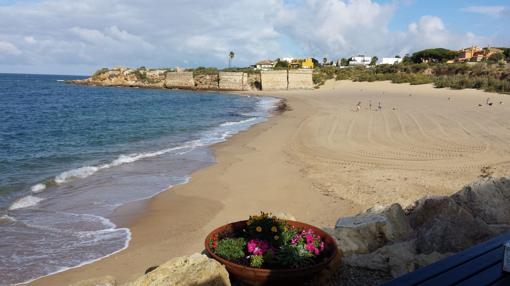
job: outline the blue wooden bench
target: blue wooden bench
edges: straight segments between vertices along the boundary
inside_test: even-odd
[[[401,286],[405,285],[436,286],[451,285],[474,286],[492,285],[496,286],[510,286],[510,273],[503,272],[503,261],[504,243],[510,240],[510,231],[504,234],[482,243],[449,257],[388,282],[383,286]]]

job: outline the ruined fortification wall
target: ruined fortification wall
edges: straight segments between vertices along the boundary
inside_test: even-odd
[[[240,72],[219,72],[219,88],[225,90],[247,90],[248,77],[246,73]]]
[[[312,89],[315,87],[314,86],[312,78],[313,70],[308,70],[302,69],[304,70],[289,70],[288,73],[288,89]]]
[[[195,87],[195,83],[192,72],[167,72],[166,74],[165,87],[168,88],[179,88],[190,89]]]
[[[277,70],[273,71],[261,71],[261,78],[262,90],[286,90],[288,86],[288,75],[287,70]]]
[[[214,90],[219,88],[219,75],[217,74],[211,74],[205,75],[196,75],[194,78],[195,84],[195,88],[198,89]]]
[[[72,80],[67,82],[79,84],[110,86],[146,87],[157,88],[170,88],[212,90],[276,90],[299,89],[313,89],[312,70],[283,70],[261,71],[261,73],[229,72],[223,72],[207,74],[192,74],[194,72],[158,70],[119,68],[115,68],[110,70],[100,70],[92,77],[82,80]]]

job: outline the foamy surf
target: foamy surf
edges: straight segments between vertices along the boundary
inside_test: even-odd
[[[16,200],[9,208],[9,210],[16,210],[35,206],[40,202],[44,200],[45,199],[29,195]]]
[[[14,258],[24,271],[10,274],[9,283],[26,283],[50,275],[91,263],[112,255],[128,247],[130,236],[129,229],[118,229],[107,219],[112,211],[118,207],[130,202],[147,199],[179,184],[185,184],[190,180],[189,174],[193,171],[213,163],[214,159],[206,146],[224,141],[235,134],[246,129],[255,124],[265,121],[270,111],[278,101],[274,99],[261,99],[253,112],[241,116],[234,112],[236,121],[228,121],[218,122],[216,126],[197,133],[187,141],[174,147],[148,152],[142,152],[119,155],[106,163],[81,167],[60,173],[52,179],[32,186],[30,190],[33,195],[22,198],[12,204],[9,209],[15,217],[16,222],[4,224],[24,236],[23,248],[29,246],[31,256],[38,257],[38,261],[28,261],[29,257],[15,257],[20,250],[14,249],[0,260],[0,265],[11,265]],[[69,244],[70,248],[61,253],[59,251],[39,253],[38,249],[57,250],[62,243]],[[126,164],[130,165],[122,168],[113,168]],[[41,203],[43,199],[34,194],[40,194],[46,200]]]
[[[39,183],[31,187],[31,192],[36,194],[41,192],[45,190],[46,188],[46,184],[42,183]]]

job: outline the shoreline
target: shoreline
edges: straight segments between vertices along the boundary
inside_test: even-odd
[[[467,168],[462,177],[452,181],[459,173],[452,171],[450,175],[437,174],[429,169],[427,154],[406,154],[403,150],[399,156],[385,150],[384,140],[391,139],[391,134],[372,130],[367,132],[376,135],[366,138],[375,153],[380,152],[385,156],[361,153],[364,146],[356,147],[365,137],[356,138],[357,126],[366,123],[360,114],[350,111],[357,98],[375,98],[381,89],[388,90],[388,101],[403,102],[410,91],[418,100],[441,106],[448,96],[463,94],[468,97],[454,99],[462,102],[462,108],[466,109],[487,96],[498,97],[479,91],[451,91],[434,89],[429,86],[419,87],[380,83],[329,82],[319,90],[308,91],[244,92],[240,94],[261,96],[269,95],[287,100],[292,110],[271,118],[233,136],[226,141],[210,146],[217,163],[192,173],[190,182],[160,193],[138,208],[143,211],[138,218],[131,217],[126,207],[122,207],[116,215],[119,221],[124,221],[117,227],[129,226],[132,233],[132,241],[127,249],[97,262],[36,280],[28,285],[64,285],[89,278],[110,275],[116,277],[118,283],[124,283],[142,274],[144,270],[153,265],[157,265],[174,257],[201,251],[204,237],[212,229],[225,223],[245,218],[249,215],[261,211],[271,211],[275,214],[288,213],[303,221],[322,227],[333,227],[337,218],[343,215],[351,215],[377,203],[399,202],[405,205],[424,194],[448,194],[477,176],[476,166]],[[404,174],[394,174],[401,166],[394,166],[397,159],[406,155],[424,161],[408,160]],[[498,159],[492,158],[491,165],[498,166],[497,172],[508,172],[508,164],[503,161],[509,157],[505,152],[506,157]],[[414,145],[420,142],[409,141],[415,134],[403,127],[401,136]],[[446,150],[458,165],[467,160],[454,156],[463,150]],[[430,123],[430,130],[422,126],[434,139],[443,140]],[[437,165],[442,162],[441,152],[431,147]],[[394,111],[385,110],[380,114],[390,117],[400,113],[400,107]],[[363,120],[358,123],[342,125],[341,115],[350,120]],[[373,112],[370,118],[371,125],[378,114]],[[427,184],[419,176],[424,176],[433,182]],[[404,148],[406,144],[398,145],[396,140],[395,149]],[[417,108],[411,102],[403,108]],[[371,180],[366,185],[361,181],[365,177]],[[435,98],[428,93],[436,93],[441,97]],[[499,141],[508,140],[504,133]],[[349,98],[337,97],[338,92]],[[332,130],[321,130],[324,125]],[[450,166],[445,161],[444,170]],[[457,132],[454,125],[448,127]],[[358,162],[366,157],[370,158],[363,162]],[[359,134],[364,135],[366,131],[360,130]],[[409,192],[401,191],[408,186]],[[405,111],[401,116],[409,116]],[[502,154],[504,150],[495,150]],[[336,171],[330,169],[335,165]]]
[[[249,113],[248,119],[237,121],[228,121],[211,128],[194,141],[186,141],[183,146],[196,141],[201,141],[193,145],[203,152],[207,159],[203,160],[190,158],[189,161],[194,161],[201,162],[199,166],[191,168],[197,170],[207,167],[214,163],[214,157],[211,151],[211,147],[219,142],[223,142],[227,140],[232,136],[247,129],[254,124],[267,121],[272,115],[279,104],[279,99],[272,97],[262,97],[252,100],[254,103],[254,111]],[[131,239],[131,233],[128,227],[143,213],[147,204],[152,198],[158,194],[172,189],[177,186],[185,184],[189,181],[189,177],[194,171],[188,170],[186,178],[183,182],[168,184],[161,188],[156,193],[149,196],[144,196],[131,202],[124,203],[115,209],[111,214],[99,216],[113,225],[116,230],[127,229],[127,238],[125,244],[111,253],[106,252],[98,249],[94,250],[96,255],[103,255],[94,259],[83,261],[76,266],[68,267],[62,267],[52,273],[17,284],[18,285],[28,284],[41,279],[87,265],[91,264],[125,250],[128,246]],[[145,154],[166,154],[168,149],[160,150]],[[111,165],[116,168],[116,164],[108,164],[98,165],[97,169],[103,169],[102,165]],[[144,169],[149,170],[153,168],[146,164]],[[154,162],[151,162],[153,166],[160,166]],[[225,94],[225,96],[234,96],[231,94]],[[169,160],[164,157],[159,160]],[[62,174],[73,171],[73,170],[60,173]]]

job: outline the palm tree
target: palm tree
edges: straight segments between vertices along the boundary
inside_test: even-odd
[[[228,66],[229,68],[231,67],[231,63],[234,57],[235,57],[235,53],[232,51],[230,51],[229,54],[229,62]]]

